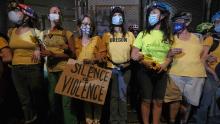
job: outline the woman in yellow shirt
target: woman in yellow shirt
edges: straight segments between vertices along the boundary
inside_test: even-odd
[[[125,31],[124,25],[125,23],[125,18],[123,8],[115,6],[117,7],[112,7],[112,9],[110,15],[111,22],[110,23],[110,32],[105,33],[102,38],[102,44],[107,50],[107,68],[111,69],[112,71],[112,75],[109,88],[111,94],[110,99],[110,124],[126,124],[127,122],[127,86],[130,80],[131,73],[130,66],[130,59],[131,59],[130,55],[133,43],[135,38],[133,34],[133,33]]]
[[[102,61],[103,61],[104,58],[106,53],[105,49],[101,48],[99,44],[102,42],[100,38],[100,37],[95,35],[95,26],[90,16],[86,15],[83,15],[78,21],[78,25],[80,29],[80,36],[75,39],[74,48],[75,46],[76,56],[77,60],[84,62],[86,64],[97,64]],[[100,124],[101,114],[102,111],[101,106],[93,103],[84,102],[84,107],[86,119],[86,124]]]
[[[196,106],[200,105],[199,104],[200,98],[202,92],[203,86],[205,80],[206,74],[204,66],[204,62],[205,56],[203,50],[203,46],[200,38],[196,35],[188,31],[188,27],[191,22],[192,18],[192,17],[191,13],[185,12],[178,12],[172,19],[174,27],[174,43],[172,47],[171,53],[173,53],[173,61],[171,65],[171,67],[169,71],[169,75],[176,85],[180,90],[180,91],[184,97],[184,101],[186,101],[183,107],[180,108],[185,108],[182,115],[181,119],[181,123],[185,124],[186,123],[187,123],[190,111],[191,105]],[[176,115],[178,111],[180,106],[180,102],[178,100],[176,104],[171,104],[171,107],[176,109],[178,110],[170,110],[172,111],[176,111]],[[175,123],[175,117],[177,116],[171,116],[174,118],[171,118],[171,123]]]
[[[67,96],[63,96],[55,93],[55,87],[66,64],[68,59],[74,57],[74,51],[73,46],[74,38],[73,33],[67,30],[62,27],[62,15],[61,10],[60,8],[56,6],[52,6],[49,11],[48,17],[50,22],[50,29],[44,31],[43,34],[44,34],[43,39],[45,45],[43,46],[42,47],[41,54],[42,56],[47,58],[46,66],[48,71],[48,78],[49,84],[48,88],[49,104],[49,109],[50,123],[56,124],[65,123],[63,124],[68,124],[77,123],[77,121],[76,112],[72,109],[74,108],[72,102],[71,98]]]
[[[33,9],[26,5],[22,4],[19,4],[13,8],[8,14],[9,20],[13,22],[16,26],[9,34],[10,40],[9,45],[13,52],[12,65],[12,78],[20,100],[23,112],[24,112],[25,124],[29,123],[38,122],[42,124],[45,119],[42,119],[43,105],[44,101],[42,100],[44,95],[43,86],[43,67],[41,63],[40,56],[40,52],[37,37],[40,37],[40,31],[36,29],[38,17],[37,16]]]
[[[214,99],[217,97],[217,99],[219,99],[219,95],[220,71],[220,44],[219,46],[220,38],[220,11],[217,11],[212,17],[213,31],[208,32],[209,34],[205,37],[204,42],[204,54],[208,55],[206,63],[207,77],[206,81],[204,85],[202,96],[200,103],[200,105],[197,110],[196,123],[197,124],[206,124],[209,122],[219,122],[219,118],[217,117],[220,113],[219,107],[216,107],[216,104],[219,104],[218,100]]]

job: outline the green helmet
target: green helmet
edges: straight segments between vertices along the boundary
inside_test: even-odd
[[[202,23],[198,25],[197,24],[196,31],[199,33],[206,33],[211,32],[212,29],[214,25],[212,23],[206,22],[204,22]]]

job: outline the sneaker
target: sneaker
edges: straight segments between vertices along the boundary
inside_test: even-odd
[[[86,118],[86,124],[93,124],[93,120],[89,118]]]

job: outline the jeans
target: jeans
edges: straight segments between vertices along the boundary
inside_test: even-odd
[[[219,85],[218,82],[215,81],[213,77],[213,76],[208,74],[204,86],[201,99],[200,104],[197,110],[196,119],[196,123],[199,124],[206,124],[208,123],[208,119],[211,106],[215,101],[213,101],[213,98],[215,94],[216,90]]]
[[[24,113],[25,121],[25,123],[30,123],[36,120],[38,116],[39,117],[40,117],[41,109],[43,108],[44,102],[42,99],[42,96],[44,96],[43,83],[43,69],[42,65],[14,65],[12,69],[12,77],[18,96],[21,103],[22,109]]]
[[[112,73],[112,75],[110,83],[111,85],[109,90],[111,90],[110,103],[110,124],[126,124],[127,118],[127,102],[120,99],[119,89],[118,74]],[[131,74],[131,70],[128,68],[126,68],[122,70],[121,71],[124,78],[124,82],[128,85],[128,84],[130,80]]]

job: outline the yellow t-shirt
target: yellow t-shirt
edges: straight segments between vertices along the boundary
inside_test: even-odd
[[[3,48],[8,46],[8,44],[6,40],[2,37],[0,37],[0,50]]]
[[[136,48],[141,49],[141,51],[144,55],[144,56],[152,58],[152,60],[156,61],[156,62],[161,64],[162,63],[165,61],[167,54],[171,46],[168,42],[164,41],[163,40],[163,32],[162,32],[159,30],[152,30],[151,32],[143,36],[143,32],[140,32],[135,40],[134,45]]]
[[[101,41],[100,37],[99,36],[96,36],[92,37],[87,45],[85,46],[82,45],[82,40],[80,38],[76,38],[75,40],[74,47],[75,45],[75,50],[77,58],[77,60],[83,61],[84,59],[88,59],[90,60],[95,58],[97,53],[99,50],[99,45],[98,45]]]
[[[46,46],[49,51],[51,51],[56,54],[62,54],[64,53],[64,49],[67,48],[67,40],[69,40],[73,34],[73,33],[69,31],[65,31],[65,34],[64,31],[60,30],[56,30],[50,31],[51,30],[47,30],[45,31],[44,32],[44,41]],[[49,68],[48,67],[48,71],[51,72],[58,72],[63,70],[67,62],[68,61],[61,61],[54,66],[55,67]]]
[[[210,66],[214,71],[218,63],[220,63],[220,45],[213,51],[209,53],[217,58],[217,62],[215,62],[209,63]],[[204,40],[204,46],[210,46],[211,47],[213,43],[213,37],[210,36],[208,37]]]
[[[34,64],[38,64],[41,62],[32,62],[31,58],[33,53],[36,48],[37,44],[37,42],[34,38],[33,32],[32,32],[34,29],[31,29],[31,30],[19,35],[15,33],[16,29],[17,28],[13,29],[10,35],[10,39],[9,44],[10,48],[12,48],[13,52],[12,65],[25,65]],[[39,30],[35,29],[35,31],[36,35],[41,39],[42,39],[42,34]]]
[[[114,37],[108,32],[103,35],[103,39],[102,40],[104,43],[107,50],[107,55],[108,59],[109,59],[113,62],[119,64],[127,62],[130,60],[131,48],[132,50],[133,43],[135,39],[134,35],[130,32],[127,32],[124,38],[122,33],[116,33],[115,32]],[[109,61],[107,63],[107,67],[112,68],[116,67]]]
[[[206,77],[206,74],[205,69],[200,57],[203,47],[202,43],[201,43],[199,38],[196,35],[192,34],[189,40],[185,41],[178,39],[176,35],[174,37],[174,42],[172,46],[174,48],[182,48],[182,53],[175,56],[171,65],[171,68],[169,73],[175,75],[179,76],[198,77]]]

